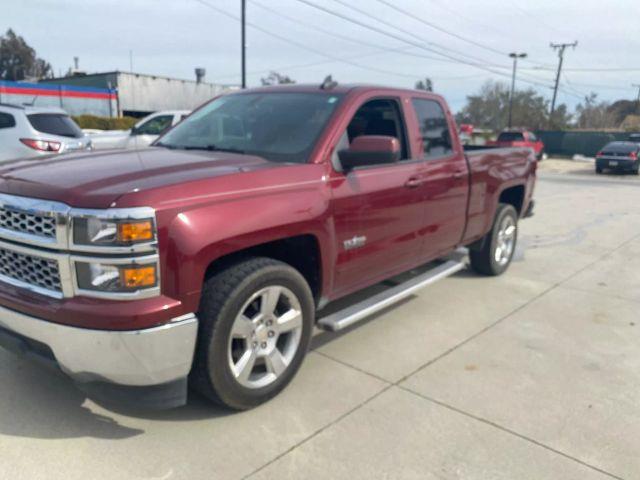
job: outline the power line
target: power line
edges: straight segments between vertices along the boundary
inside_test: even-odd
[[[453,60],[459,63],[475,67],[503,77],[510,78],[510,75],[503,72],[493,70],[479,63],[472,62],[464,59],[458,58],[452,55],[435,50],[417,42],[407,39],[396,34],[347,16],[335,11],[314,3],[308,0],[296,0],[299,2],[324,12],[378,33],[403,42],[416,47],[442,56]],[[534,80],[522,79],[527,83],[548,88],[550,86]],[[342,0],[333,0],[339,2]],[[399,28],[392,25],[393,28]]]
[[[340,34],[318,26],[310,22],[306,22],[294,17],[281,12],[275,9],[271,8],[256,0],[249,0],[251,4],[272,14],[289,21],[298,25],[303,25],[307,27],[330,36],[350,42],[382,50],[389,50],[390,48],[352,37]]]
[[[333,0],[333,1],[365,16],[404,34],[405,34],[405,29],[397,26],[385,20],[383,20],[368,12],[352,5],[344,0]],[[429,42],[421,39],[428,44],[444,50],[452,52],[458,55],[469,58],[476,62],[480,62],[480,64],[486,67],[500,68],[508,71],[512,68],[509,66],[492,64],[482,59],[441,45],[433,42]],[[409,12],[401,9],[390,3],[386,0],[376,0],[418,21],[425,22],[430,26],[432,26],[430,23],[416,17]],[[524,78],[529,78],[529,83],[550,88],[551,85],[544,85],[535,82],[544,82],[549,80],[529,75],[520,75]],[[458,38],[462,37],[435,26],[432,27],[455,36]],[[510,78],[506,72],[499,74],[506,78]],[[505,55],[507,54],[497,50],[492,51]],[[456,62],[460,63],[460,59],[456,59]],[[442,52],[435,52],[442,55]],[[472,66],[478,66],[476,63]]]
[[[339,4],[362,15],[396,31],[400,32],[400,34],[405,35],[406,33],[405,29],[397,26],[386,20],[381,19],[365,10],[359,8],[343,0],[333,0],[334,2]],[[446,55],[439,51],[433,49],[435,48],[471,59],[473,61],[483,63],[490,63],[485,60],[456,50],[434,42],[429,41],[419,38],[420,41],[427,45],[433,46],[427,50],[443,56]],[[350,18],[337,12],[333,11],[333,15],[341,16],[343,18]],[[322,9],[329,13],[329,9],[323,7]],[[356,22],[358,21],[351,18],[350,21]],[[422,45],[418,44],[422,48],[427,48]],[[453,58],[449,54],[448,58]],[[316,4],[315,8],[319,8]],[[374,26],[372,28],[379,28]],[[308,2],[302,2],[309,4]]]
[[[416,78],[416,75],[405,74],[395,71],[388,70],[367,66],[344,58],[336,57],[293,40],[273,32],[246,20],[246,25],[250,26],[256,30],[302,49],[306,50],[334,61],[344,63],[363,69],[385,74],[393,75],[408,78]],[[241,18],[226,11],[203,0],[194,0],[197,2],[221,14],[237,21],[242,22]]]
[[[499,55],[506,55],[507,53],[489,46],[467,38],[434,24],[415,15],[404,9],[385,0],[375,0],[384,5],[427,26],[436,30],[473,45]]]
[[[446,62],[457,64],[461,63],[456,60],[426,55],[407,51],[407,47],[399,48],[390,48],[352,37],[340,34],[318,26],[310,22],[306,22],[271,8],[255,0],[249,0],[253,5],[298,25],[302,25],[335,38],[375,48],[385,52],[395,52],[404,55],[428,59],[435,61]],[[497,68],[504,68],[502,65],[490,64],[486,65]],[[408,48],[414,48],[412,45]]]

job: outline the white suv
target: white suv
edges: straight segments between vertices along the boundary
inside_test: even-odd
[[[28,107],[0,103],[0,162],[23,158],[29,158],[72,151],[91,149],[91,141],[63,109]]]

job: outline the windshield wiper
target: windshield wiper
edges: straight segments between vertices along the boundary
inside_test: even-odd
[[[164,147],[162,148],[173,149],[178,149],[179,147],[175,145],[166,144],[161,142],[157,142],[153,144],[153,146]]]
[[[211,144],[210,145],[198,146],[190,146],[192,145],[178,147],[187,150],[199,150],[214,151],[234,153],[244,154],[245,152],[244,150],[231,147],[219,147],[215,145]]]

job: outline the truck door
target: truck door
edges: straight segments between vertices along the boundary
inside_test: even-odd
[[[399,100],[395,98],[376,98],[362,103],[351,119],[334,150],[333,166],[340,169],[337,151],[348,148],[354,137],[365,135],[382,135],[395,137],[400,141],[402,154],[400,161],[387,164],[373,163],[345,172],[333,171],[332,176],[332,200],[337,250],[336,274],[334,288],[336,295],[354,290],[415,264],[421,248],[419,230],[424,213],[422,187],[417,180],[419,162],[411,158],[403,112]]]
[[[450,250],[461,241],[466,222],[466,211],[469,192],[469,177],[468,166],[459,142],[457,147],[453,146],[452,126],[442,105],[437,100],[415,97],[412,102],[416,117],[415,130],[410,133],[418,139],[417,155],[421,156],[420,171],[420,180],[424,186],[425,193],[422,231],[424,235],[423,255],[424,259],[432,259]]]

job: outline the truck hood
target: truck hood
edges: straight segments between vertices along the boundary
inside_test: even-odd
[[[145,150],[99,152],[71,154],[14,161],[3,165],[0,170],[0,192],[62,202],[75,207],[88,208],[107,208],[121,195],[153,188],[254,170],[276,167],[280,165],[255,156],[219,152],[172,150],[161,148],[150,148]]]

